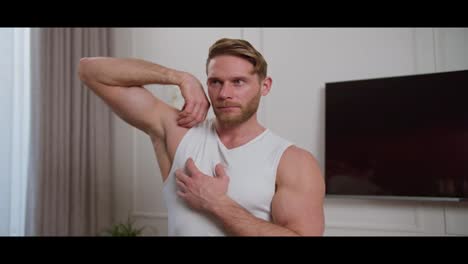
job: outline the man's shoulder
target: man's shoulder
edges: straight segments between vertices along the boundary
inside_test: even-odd
[[[312,153],[305,149],[299,147],[295,145],[290,145],[285,151],[282,158],[287,164],[292,163],[290,164],[305,163],[316,163],[317,161],[315,157]]]
[[[287,184],[287,185],[307,182],[312,181],[322,181],[321,172],[320,166],[317,160],[312,153],[307,150],[294,145],[292,145],[285,151],[280,161],[277,172],[277,179],[278,183]]]

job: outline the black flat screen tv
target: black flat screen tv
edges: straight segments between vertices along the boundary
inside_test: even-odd
[[[463,201],[468,199],[468,70],[337,82],[330,82],[325,85],[325,170],[326,196],[332,196],[367,198],[386,198],[453,201]]]

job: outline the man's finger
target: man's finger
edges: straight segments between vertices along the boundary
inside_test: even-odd
[[[185,105],[182,111],[183,114],[187,116],[191,115],[193,112],[195,104],[191,101],[186,101]]]
[[[181,180],[177,179],[176,178],[176,182],[178,189],[179,187],[179,190],[185,193],[187,191],[187,187],[186,186]]]
[[[188,113],[184,111],[180,111],[178,114],[177,121],[181,121],[180,120],[188,117],[192,117],[193,116],[192,114],[188,114]]]
[[[192,113],[188,116],[184,118],[178,120],[178,125],[181,126],[191,127],[195,125],[195,124],[199,122],[197,119],[197,115],[198,116],[201,109],[200,105],[198,104],[194,106]]]
[[[197,174],[200,174],[201,172],[196,166],[192,158],[189,158],[186,163],[186,166],[188,170],[190,176],[192,176],[192,177]]]
[[[200,122],[204,120],[205,120],[206,112],[207,112],[206,109],[201,107],[200,110],[197,115],[198,121]]]
[[[183,126],[187,128],[190,128],[194,126],[198,123],[200,123],[195,119],[191,121],[191,122],[184,125]]]
[[[180,197],[185,198],[186,198],[186,194],[180,191],[177,191],[177,193]]]
[[[194,120],[194,117],[190,116],[186,117],[185,117],[177,120],[178,125],[180,126],[187,127],[187,123],[188,124]]]
[[[222,163],[218,163],[215,167],[215,177],[221,178],[224,177],[228,177],[225,171],[225,167]]]
[[[204,115],[202,111],[203,111],[202,109],[192,121],[185,124],[185,126],[190,128],[196,125],[204,120]]]
[[[199,118],[200,114],[203,112],[203,108],[202,108],[201,104],[197,104],[194,109],[193,113],[193,117],[196,119]]]
[[[187,184],[187,183],[190,179],[190,177],[184,173],[182,169],[177,169],[175,172],[176,180],[178,180],[185,184]]]

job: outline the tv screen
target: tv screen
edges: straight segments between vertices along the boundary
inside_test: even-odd
[[[325,167],[326,195],[414,199],[437,199],[458,201],[468,197],[468,70],[450,72],[326,83],[325,90],[326,111],[325,118]]]

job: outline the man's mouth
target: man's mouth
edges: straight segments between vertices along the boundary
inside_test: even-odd
[[[226,106],[219,106],[216,108],[222,111],[227,111],[236,109],[240,108],[239,106],[230,105]]]

